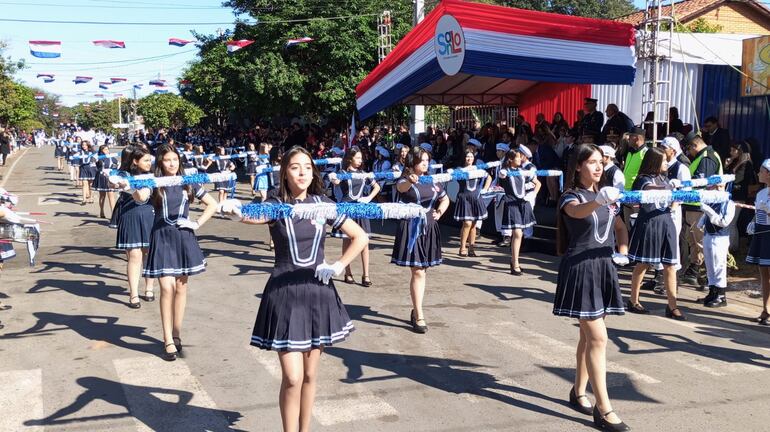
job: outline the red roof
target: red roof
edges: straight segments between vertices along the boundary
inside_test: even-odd
[[[743,4],[756,9],[770,18],[770,10],[756,0],[683,0],[678,2],[674,3],[674,15],[679,22],[687,22],[692,20],[709,11],[727,3]],[[644,20],[644,10],[641,10],[615,19],[618,21],[638,26]],[[671,15],[671,5],[667,5],[662,7],[663,15]]]

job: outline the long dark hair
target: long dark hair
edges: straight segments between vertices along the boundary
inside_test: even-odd
[[[352,161],[356,154],[361,153],[361,151],[358,146],[353,146],[348,149],[343,158],[342,163],[342,170],[348,170],[352,162]],[[362,155],[363,157],[363,152]]]
[[[311,160],[312,172],[313,177],[307,191],[308,195],[324,195],[324,188],[322,179],[318,168],[313,161],[312,155],[305,149],[298,146],[294,146],[282,154],[279,176],[279,195],[282,201],[289,204],[294,198],[289,190],[287,177],[288,167],[293,157],[299,154],[305,155]]]
[[[175,175],[180,176],[183,169],[181,156],[178,151],[175,145],[166,143],[159,146],[156,152],[155,176],[160,177],[167,176],[163,171],[162,161],[165,155],[169,153],[175,153],[179,161],[178,169]],[[156,208],[159,208],[162,204],[162,192],[164,192],[165,188],[155,188],[151,197],[153,203]],[[189,203],[194,203],[194,196],[192,188],[190,185],[184,185],[184,189],[188,196]]]
[[[402,174],[401,178],[406,178],[415,173],[414,167],[422,162],[422,156],[427,154],[430,160],[430,153],[421,147],[416,146],[410,150],[406,157]]]
[[[150,153],[146,148],[137,146],[133,148],[133,149],[129,155],[128,168],[126,171],[132,175],[145,174],[144,172],[139,172],[137,163],[135,162],[139,160]]]
[[[578,188],[587,188],[591,185],[583,185],[580,181],[580,175],[577,169],[595,153],[602,154],[600,148],[593,144],[580,144],[571,154],[568,163],[568,168],[565,174],[565,193],[569,193]],[[561,256],[565,254],[569,245],[570,235],[566,226],[565,215],[563,209],[558,210],[557,225],[557,254]]]
[[[121,154],[120,161],[119,170],[127,172],[130,172],[133,159],[133,153],[136,148],[132,145],[127,145],[123,150]]]
[[[666,157],[664,151],[656,146],[647,150],[642,161],[638,172],[638,176],[646,175],[657,176],[661,174],[660,168]]]

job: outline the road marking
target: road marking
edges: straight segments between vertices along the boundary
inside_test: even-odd
[[[229,423],[222,413],[183,360],[179,359],[173,362],[166,362],[156,356],[116,359],[113,363],[127,399],[130,412],[136,423],[138,431],[147,432],[162,430],[196,430],[200,431],[213,430],[229,430]]]
[[[381,398],[375,395],[361,383],[344,384],[339,381],[346,376],[347,370],[341,359],[323,354],[319,368],[316,399],[313,410],[313,415],[320,424],[326,426],[397,415],[397,410]],[[278,358],[275,353],[252,348],[250,350],[253,356],[275,380],[281,381],[282,374]]]
[[[496,340],[528,355],[550,366],[569,369],[575,369],[575,347],[550,337],[533,331],[521,325],[511,322],[503,322],[491,327],[490,336]],[[625,385],[628,380],[648,384],[657,384],[661,382],[652,377],[620,365],[612,361],[607,361],[607,371],[615,374],[607,374],[607,387],[615,387]]]
[[[44,417],[42,383],[42,372],[40,368],[30,370],[20,370],[0,372],[0,381],[3,389],[0,393],[0,430],[7,431],[15,431],[20,430],[32,432],[36,431],[43,432],[44,426],[24,426],[25,421],[40,419]]]
[[[22,153],[19,157],[15,159],[8,171],[8,172],[4,174],[2,182],[0,182],[0,187],[4,188],[6,183],[10,177],[16,166],[23,157],[27,152],[30,148],[28,147],[24,149]]]

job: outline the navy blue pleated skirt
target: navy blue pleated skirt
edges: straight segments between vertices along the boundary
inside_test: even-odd
[[[195,275],[205,271],[206,263],[204,256],[193,231],[189,229],[181,229],[173,225],[169,225],[160,220],[153,226],[147,260],[143,273],[145,277],[157,278],[168,276],[178,277]]]
[[[327,285],[322,284],[314,275],[314,268],[304,269],[273,273],[268,281],[264,290],[251,338],[251,345],[267,350],[305,352],[315,348],[329,346],[342,341],[354,330],[353,324],[332,282]]]
[[[583,319],[591,319],[600,318],[606,315],[624,315],[623,301],[618,280],[617,272],[611,257],[613,248],[598,248],[563,257],[560,264],[554,301],[553,311],[554,315]]]
[[[123,205],[117,225],[117,235],[116,248],[125,250],[139,248],[146,248],[150,246],[150,239],[154,218],[154,209],[152,205],[148,204],[139,204],[129,197],[129,201]]]
[[[755,224],[755,234],[752,236],[748,253],[746,257],[746,263],[755,264],[762,266],[770,266],[770,225]]]

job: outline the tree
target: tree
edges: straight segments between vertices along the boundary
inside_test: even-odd
[[[184,126],[196,126],[205,113],[198,106],[175,94],[153,94],[139,100],[137,112],[144,117],[145,125],[154,128],[180,128]]]
[[[114,131],[112,124],[117,122],[118,118],[118,103],[116,99],[111,101],[101,101],[94,103],[80,103],[72,108],[72,115],[79,126],[91,129],[101,129],[107,131]]]
[[[687,24],[677,23],[675,26],[675,31],[679,32],[688,33],[718,33],[722,31],[723,27],[718,24],[713,24],[709,23],[706,19],[701,17]]]
[[[13,125],[19,122],[36,117],[38,110],[34,97],[35,95],[33,90],[25,86],[8,79],[4,79],[0,78],[0,124],[9,124]]]
[[[355,87],[377,64],[377,16],[385,10],[391,11],[393,40],[398,42],[412,27],[412,6],[409,0],[356,0],[334,1],[302,0],[228,0],[225,5],[233,8],[236,13],[250,15],[258,24],[236,23],[234,31],[218,35],[196,34],[200,49],[199,58],[183,74],[183,79],[191,82],[191,89],[184,92],[184,96],[218,119],[256,120],[262,117],[302,115],[312,118],[325,118],[345,122],[355,108]],[[635,11],[631,0],[479,0],[486,3],[573,15],[603,18],[612,18]],[[255,42],[231,55],[226,54],[225,42],[230,39],[249,39]],[[286,47],[286,40],[305,36],[313,38],[311,43]],[[438,0],[426,0],[426,14],[437,4]],[[321,17],[349,17],[342,19],[314,19]]]

